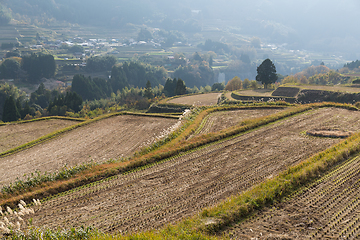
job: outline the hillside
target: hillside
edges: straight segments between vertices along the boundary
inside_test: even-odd
[[[243,1],[229,1],[225,4],[221,4],[217,1],[166,1],[162,0],[152,1],[146,0],[126,1],[104,0],[100,6],[96,0],[85,1],[55,0],[51,1],[43,0],[32,1],[28,0],[5,0],[1,3],[11,10],[14,18],[18,20],[44,25],[50,24],[56,21],[95,26],[118,27],[123,27],[129,24],[143,24],[153,27],[158,27],[168,30],[177,30],[192,33],[199,32],[209,27],[213,29],[220,28],[225,28],[235,33],[256,36],[263,38],[270,42],[287,45],[292,49],[305,49],[326,52],[342,52],[350,56],[354,49],[359,49],[359,44],[354,40],[360,35],[355,31],[351,31],[357,25],[350,17],[356,15],[359,4],[349,0],[338,2],[334,1],[330,4],[324,0],[315,2],[308,0],[300,4],[282,0],[271,1],[259,0],[254,1],[250,4]],[[233,21],[240,16],[242,21]],[[301,16],[307,16],[306,22]],[[220,15],[223,22],[218,21]],[[322,19],[321,23],[318,19]]]

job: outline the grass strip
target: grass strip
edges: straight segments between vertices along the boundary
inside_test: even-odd
[[[4,123],[0,123],[0,126],[16,124],[21,124],[33,122],[48,120],[56,119],[57,120],[66,120],[73,121],[82,122],[86,121],[86,119],[80,118],[75,118],[59,116],[48,116],[50,117],[34,118],[36,119],[27,120],[23,120],[14,122]]]

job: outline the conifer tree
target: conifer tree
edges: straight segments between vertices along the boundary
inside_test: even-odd
[[[20,118],[21,118],[20,114],[16,106],[16,103],[13,96],[9,96],[5,101],[2,119],[4,121],[2,122],[7,122],[16,121]]]

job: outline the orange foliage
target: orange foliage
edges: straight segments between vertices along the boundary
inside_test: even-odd
[[[242,89],[242,82],[240,78],[236,76],[228,82],[225,88],[225,90],[230,91],[232,91]]]

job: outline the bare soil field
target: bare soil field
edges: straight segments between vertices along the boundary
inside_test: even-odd
[[[235,92],[239,95],[248,96],[250,96],[271,97],[274,90],[275,89],[250,89],[248,90],[243,90]]]
[[[205,207],[214,205],[232,195],[237,194],[285,170],[288,166],[296,164],[314,154],[340,141],[339,139],[310,137],[304,134],[307,130],[324,127],[346,128],[354,131],[360,128],[360,112],[350,111],[342,109],[328,108],[315,110],[280,121],[225,141],[220,142],[143,170],[123,175],[119,175],[103,182],[69,192],[43,203],[42,208],[33,215],[33,225],[53,228],[75,226],[93,226],[105,232],[128,232],[153,229],[158,228],[168,223],[174,223],[179,220],[197,213]]]
[[[360,158],[356,157],[344,163],[296,196],[289,201],[281,203],[270,209],[267,209],[248,220],[226,230],[231,239],[236,239],[330,239],[360,239],[360,223],[359,219],[360,209]]]
[[[194,95],[182,97],[172,99],[167,103],[185,104],[197,106],[203,106],[216,105],[219,97],[221,96],[221,93],[206,93],[208,94],[204,94]]]
[[[212,132],[216,132],[236,125],[245,120],[252,119],[269,115],[271,115],[284,110],[283,108],[279,109],[262,109],[245,109],[229,111],[221,111],[212,113],[208,117],[204,119],[205,123],[204,122],[203,127],[196,135],[204,134]]]
[[[67,120],[52,119],[47,120],[37,121],[19,124],[11,124],[0,126],[0,152],[6,151],[21,145],[37,139],[43,136],[72,125],[78,124],[79,122]]]
[[[21,177],[25,174],[33,173],[37,170],[50,172],[60,169],[66,165],[72,166],[92,161],[97,162],[103,162],[111,159],[115,159],[128,156],[138,150],[143,146],[150,143],[165,130],[176,123],[178,119],[171,119],[137,116],[123,115],[102,120],[73,130],[58,137],[15,154],[0,158],[0,186],[13,182],[17,177]]]

